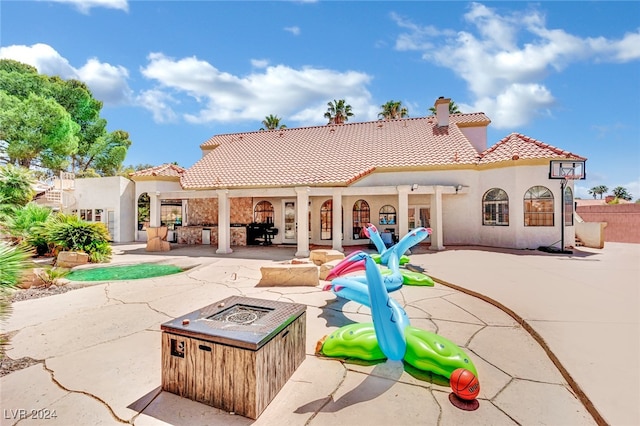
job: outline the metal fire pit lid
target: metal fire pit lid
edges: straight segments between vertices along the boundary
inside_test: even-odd
[[[204,340],[253,350],[257,350],[290,324],[306,311],[306,305],[253,298],[232,296],[160,325],[162,330],[179,335],[184,335]]]

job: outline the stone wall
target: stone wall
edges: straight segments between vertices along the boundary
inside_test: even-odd
[[[230,198],[230,224],[248,224],[253,222],[253,198],[249,197],[243,197],[239,198]]]
[[[192,199],[188,200],[189,211],[188,220],[188,225],[194,226],[199,225],[218,225],[218,198],[210,198],[208,199]],[[230,224],[250,224],[253,220],[253,199],[250,197],[243,197],[239,198],[230,198]]]
[[[607,225],[604,229],[604,241],[615,242],[636,243],[640,243],[640,204],[623,204],[605,205],[577,206],[576,213],[586,222],[606,222]]]
[[[177,244],[189,244],[193,245],[202,244],[202,227],[198,226],[182,226],[177,229]]]
[[[246,227],[231,227],[231,236],[230,246],[246,246]]]
[[[188,223],[185,224],[191,226],[202,225],[216,225],[218,222],[218,198],[210,198],[208,199],[188,199]]]
[[[210,244],[216,246],[218,245],[218,227],[216,226],[209,227],[195,226],[183,226],[178,228],[177,233],[177,244],[186,244],[197,245],[202,244],[202,234],[203,228],[210,229]],[[230,227],[230,246],[246,246],[246,227]]]

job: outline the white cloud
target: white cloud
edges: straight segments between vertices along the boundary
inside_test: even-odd
[[[152,112],[154,121],[158,123],[174,122],[177,121],[177,115],[169,104],[172,103],[177,103],[176,99],[175,99],[168,94],[160,90],[151,89],[153,90],[142,91],[140,95],[136,99],[138,104]]]
[[[31,46],[17,45],[0,48],[0,58],[11,59],[34,66],[40,73],[53,76],[57,75],[64,79],[75,79],[85,82],[92,92],[95,98],[109,105],[121,104],[129,102],[132,92],[127,82],[129,75],[126,68],[101,62],[96,58],[92,58],[79,68],[73,67],[66,58],[62,57],[58,52],[49,45],[39,43]]]
[[[290,27],[285,27],[284,30],[287,31],[296,36],[300,35],[301,31],[301,29],[297,26],[292,26]]]
[[[98,7],[108,8],[126,11],[128,11],[128,0],[44,0],[49,1],[68,4],[75,6],[80,12],[86,14],[90,12],[91,8]]]
[[[252,59],[251,61],[251,65],[255,68],[265,68],[268,66],[269,62],[267,59]]]
[[[365,86],[371,82],[371,77],[364,73],[353,71],[342,72],[333,70],[308,67],[294,69],[284,65],[270,66],[242,77],[221,71],[209,63],[194,57],[178,59],[169,58],[161,53],[151,53],[148,58],[149,62],[141,71],[144,76],[158,83],[157,89],[169,93],[186,95],[196,100],[202,106],[199,111],[183,115],[186,120],[193,123],[214,122],[226,122],[244,120],[262,120],[266,115],[273,114],[283,118],[284,123],[292,127],[291,120],[303,125],[324,124],[325,120],[323,116],[327,108],[326,103],[336,98],[346,100],[357,114],[351,119],[359,121],[372,120],[376,118],[377,106],[374,113],[371,107],[371,95]]]
[[[584,60],[624,62],[640,58],[640,31],[626,34],[621,40],[610,40],[603,37],[593,38],[583,38],[570,34],[563,30],[547,28],[545,16],[537,10],[501,15],[487,6],[473,2],[463,19],[473,27],[471,31],[460,31],[453,35],[453,31],[418,25],[407,19],[392,14],[392,18],[403,32],[396,37],[396,50],[413,50],[421,52],[424,59],[449,69],[465,81],[474,98],[474,110],[481,110],[490,116],[495,127],[500,129],[517,128],[529,123],[536,114],[548,114],[554,103],[553,93],[544,85],[544,80],[551,72],[560,72],[574,62]]]
[[[54,76],[57,75],[64,79],[77,78],[77,72],[69,63],[67,59],[63,58],[57,51],[47,44],[38,43],[31,46],[19,45],[14,45],[6,47],[0,47],[0,58],[5,59],[11,59],[36,67],[40,73]]]

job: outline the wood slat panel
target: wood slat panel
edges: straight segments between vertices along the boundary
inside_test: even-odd
[[[306,311],[266,344],[256,351],[221,344],[186,336],[163,332],[162,341],[162,389],[166,391],[234,413],[255,419],[263,412],[305,358],[306,332]],[[171,339],[184,343],[184,358],[171,355]]]

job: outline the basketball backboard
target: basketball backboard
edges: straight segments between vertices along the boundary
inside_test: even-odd
[[[586,179],[585,168],[585,160],[553,160],[550,162],[549,179],[561,179],[582,180]]]

